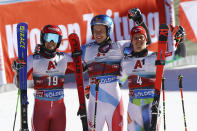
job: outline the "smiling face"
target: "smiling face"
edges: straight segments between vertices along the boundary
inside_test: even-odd
[[[93,36],[95,39],[97,43],[102,43],[107,37],[107,32],[106,34],[107,29],[106,31],[106,26],[102,25],[94,25],[93,28]]]
[[[146,43],[147,43],[146,39],[144,35],[140,33],[136,33],[138,34],[134,34],[132,40],[132,41],[134,52],[139,52],[145,49],[146,47]]]

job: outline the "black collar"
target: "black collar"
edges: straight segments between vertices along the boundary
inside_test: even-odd
[[[108,49],[111,49],[111,41],[110,37],[107,37],[103,42],[98,44],[99,43],[97,43],[99,46],[98,51],[102,53],[106,53],[110,50]]]
[[[132,51],[130,55],[127,56],[133,57],[137,57],[137,58],[146,56],[148,52],[148,49],[147,48],[139,52],[136,52]]]

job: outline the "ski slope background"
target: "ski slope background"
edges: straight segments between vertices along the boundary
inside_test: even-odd
[[[172,70],[166,70],[164,75],[166,79],[165,84],[166,92],[165,90],[166,108],[166,131],[185,131],[181,99],[181,94],[178,86],[178,82],[177,78],[181,73],[183,76],[183,95],[185,107],[186,116],[186,120],[188,128],[188,131],[197,131],[197,66],[194,67],[174,69]],[[0,131],[9,131],[13,130],[14,114],[15,116],[17,97],[17,89],[8,92],[0,93]],[[78,105],[78,100],[77,91],[75,87],[75,83],[66,83],[65,86],[65,99],[67,118],[66,127],[67,125],[66,131],[82,131],[82,128],[80,119],[77,115]],[[31,118],[33,110],[34,101],[33,94],[33,89],[29,88],[28,93],[29,104],[28,109],[29,128],[31,131]],[[125,114],[124,121],[124,131],[126,131],[127,123],[126,117],[126,113],[128,101],[128,90],[125,86],[121,89],[123,98]],[[15,131],[18,131],[20,127],[20,107],[18,110],[17,117],[15,127]],[[160,131],[163,131],[163,115],[161,111],[161,118]],[[108,131],[107,125],[105,124],[103,131]],[[162,92],[161,95],[161,109],[162,111]]]

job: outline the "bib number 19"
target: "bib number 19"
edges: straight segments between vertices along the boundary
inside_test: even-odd
[[[49,76],[48,79],[48,85],[51,86],[51,85],[54,86],[58,84],[58,77],[56,76]]]

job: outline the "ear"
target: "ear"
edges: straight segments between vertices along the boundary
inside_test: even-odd
[[[147,38],[146,40],[145,38],[146,44],[148,42]]]

